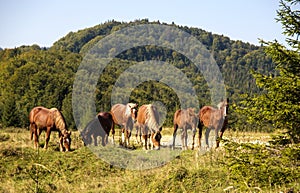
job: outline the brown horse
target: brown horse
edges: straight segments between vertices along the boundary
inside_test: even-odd
[[[192,108],[187,108],[189,109],[181,109],[176,111],[174,115],[173,124],[174,124],[173,137],[173,150],[175,147],[175,140],[178,127],[179,128],[181,128],[181,136],[182,146],[182,150],[187,150],[187,129],[191,129],[193,133],[193,136],[192,149],[194,149],[194,143],[195,135],[197,130],[198,122],[198,118],[196,114]]]
[[[200,128],[199,142],[201,139],[203,126],[207,127],[205,134],[205,139],[207,147],[209,147],[208,143],[208,139],[211,128],[215,130],[215,132],[216,148],[219,147],[220,140],[222,139],[223,134],[226,129],[226,128],[228,121],[227,117],[229,104],[229,100],[228,98],[225,100],[221,101],[218,105],[218,109],[214,108],[210,106],[205,106],[200,109],[199,116],[199,130]],[[219,130],[220,132],[220,136],[218,136]]]
[[[143,105],[139,108],[137,116],[137,127],[140,127],[141,133],[142,133],[143,147],[146,151],[147,150],[148,142],[148,137],[150,137],[150,139],[151,149],[155,148],[153,149],[159,150],[160,148],[161,132],[162,128],[160,127],[159,126],[159,114],[156,107],[151,104],[147,104],[149,105]]]
[[[64,149],[69,152],[71,143],[71,137],[70,139],[71,132],[66,129],[66,126],[65,121],[63,116],[56,108],[48,109],[44,107],[38,106],[40,107],[35,107],[30,111],[29,116],[31,141],[34,135],[34,147],[38,149],[39,140],[39,136],[44,129],[46,132],[46,138],[45,142],[44,149],[47,149],[50,138],[51,131],[58,131],[59,135],[59,137],[60,151],[64,151]]]
[[[113,119],[111,114],[107,112],[101,112],[97,114],[97,115],[94,119],[90,121],[83,131],[81,133],[83,140],[86,145],[88,145],[92,143],[92,139],[93,137],[94,144],[95,146],[99,145],[97,143],[97,137],[100,136],[101,136],[102,140],[102,146],[103,146],[107,145],[108,141],[108,137],[111,130],[113,135],[114,133],[114,124]]]
[[[136,111],[137,104],[133,103],[129,103],[125,105],[123,104],[117,104],[113,105],[110,112],[111,112],[113,119],[114,123],[118,125],[122,128],[122,145],[123,143],[126,147],[127,145],[128,147],[131,134],[131,132],[133,128],[134,122],[136,118],[137,114],[137,109]],[[114,139],[114,132],[113,134],[112,133]]]

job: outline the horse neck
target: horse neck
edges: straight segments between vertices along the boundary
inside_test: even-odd
[[[218,110],[221,118],[224,119],[225,119],[224,112],[226,109],[226,107],[225,106],[221,106]]]

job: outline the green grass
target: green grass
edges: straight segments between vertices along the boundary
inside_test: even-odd
[[[8,128],[0,130],[0,192],[104,192],[273,192],[286,191],[293,187],[295,191],[300,191],[300,186],[296,179],[284,184],[279,184],[267,186],[263,183],[256,182],[253,186],[246,185],[243,181],[235,179],[232,172],[238,172],[234,168],[225,163],[240,164],[227,157],[233,155],[226,148],[222,147],[216,150],[207,151],[206,153],[191,150],[175,152],[171,159],[165,160],[156,157],[162,154],[172,153],[166,149],[159,151],[144,151],[139,148],[128,151],[118,147],[110,147],[106,148],[96,147],[94,154],[90,148],[84,146],[77,131],[72,133],[72,152],[59,152],[57,140],[57,133],[52,132],[48,150],[41,149],[37,150],[33,149],[33,142],[29,138],[29,131],[25,129]],[[131,170],[117,167],[114,163],[123,159],[129,161],[135,166],[140,165],[140,170]],[[232,133],[228,132],[226,136],[230,136],[235,139],[244,140],[238,133]],[[264,134],[255,134],[247,133],[247,136],[256,136],[260,139]],[[153,165],[143,166],[143,160],[147,160]],[[42,134],[40,142],[41,147],[43,146],[44,134]],[[293,164],[299,164],[298,158],[294,158]],[[105,156],[105,162],[96,155]],[[153,169],[143,169],[149,167]]]

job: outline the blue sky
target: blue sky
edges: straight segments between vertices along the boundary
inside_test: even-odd
[[[231,39],[244,41],[259,45],[258,38],[270,41],[277,39],[280,43],[284,43],[284,37],[282,34],[281,24],[275,22],[276,12],[279,7],[279,0],[253,0],[249,1],[235,0],[211,0],[207,1],[199,0],[187,0],[183,1],[175,0],[171,1],[163,0],[153,0],[149,1],[133,0],[126,1],[108,0],[104,1],[98,0],[86,0],[82,1],[70,0],[54,0],[50,1],[30,0],[0,0],[0,48],[12,48],[24,45],[30,45],[35,44],[48,47],[71,31],[75,32],[79,30],[99,24],[113,19],[117,21],[130,21],[147,18],[151,21],[158,21],[169,23],[174,22],[179,25],[193,27],[197,27],[210,32],[227,36]]]

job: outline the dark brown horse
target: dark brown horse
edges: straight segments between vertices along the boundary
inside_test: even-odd
[[[197,115],[192,108],[187,108],[189,109],[181,109],[176,111],[174,115],[173,124],[174,124],[173,137],[173,150],[175,147],[175,140],[178,127],[179,128],[181,128],[181,136],[182,146],[182,150],[187,150],[187,129],[191,129],[193,133],[193,136],[192,149],[194,149],[194,143],[195,135],[197,130],[198,122],[198,117]]]
[[[151,104],[147,104],[149,105],[142,105],[139,109],[137,115],[137,127],[141,127],[140,128],[142,135],[143,144],[143,148],[147,150],[148,146],[148,137],[150,137],[151,150],[152,149],[160,150],[161,131],[162,129],[163,128],[159,127],[159,114],[156,107]]]
[[[40,133],[44,130],[46,131],[46,138],[45,142],[44,149],[47,149],[50,138],[51,131],[58,131],[59,135],[59,137],[60,151],[64,151],[64,149],[69,152],[71,143],[71,137],[70,139],[71,132],[66,129],[66,126],[65,121],[63,116],[56,108],[48,109],[44,107],[38,106],[40,107],[35,107],[31,110],[29,114],[30,127],[30,131],[31,141],[34,135],[34,148],[38,148],[39,141],[39,137]]]
[[[211,128],[215,130],[215,132],[216,148],[219,147],[220,140],[222,139],[223,134],[226,129],[228,121],[227,118],[229,104],[229,100],[227,99],[220,102],[217,109],[210,106],[205,106],[200,109],[199,116],[199,127],[200,131],[199,140],[201,140],[203,126],[207,127],[205,134],[205,139],[207,147],[209,147],[208,143],[208,139]],[[220,137],[218,134],[220,130]]]
[[[137,114],[137,109],[136,111],[137,104],[133,103],[129,103],[125,105],[123,104],[117,104],[113,105],[110,112],[111,112],[113,119],[114,123],[118,125],[122,128],[122,142],[126,147],[127,145],[128,147],[131,134],[131,132],[133,128],[134,122],[136,118]],[[113,139],[114,137],[114,132],[113,134]]]
[[[97,114],[97,115],[94,119],[90,121],[83,131],[81,133],[83,140],[86,145],[88,145],[92,143],[92,139],[94,141],[94,145],[97,146],[97,137],[100,136],[101,136],[102,140],[102,146],[103,146],[107,145],[108,141],[108,137],[111,130],[113,135],[114,133],[114,124],[113,119],[111,114],[107,112],[101,112]]]

